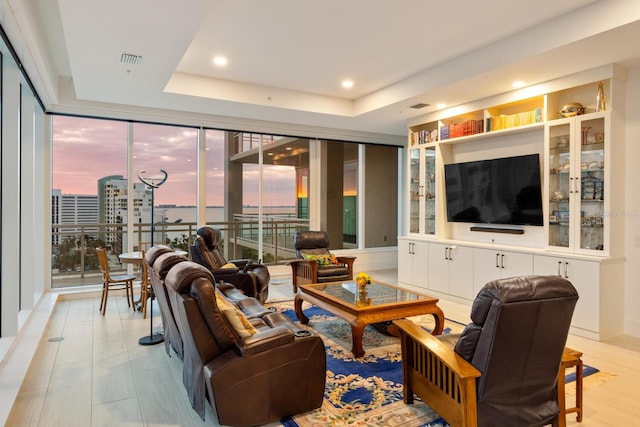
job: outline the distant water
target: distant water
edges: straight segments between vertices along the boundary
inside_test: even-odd
[[[156,214],[153,216],[161,215],[166,218],[165,222],[172,223],[179,219],[183,222],[196,222],[196,207],[171,207],[167,208],[156,208]],[[296,206],[271,206],[269,207],[263,207],[263,213],[273,215],[296,215]],[[206,207],[206,219],[207,223],[218,222],[222,222],[225,220],[224,215],[224,207]],[[242,214],[258,214],[258,207],[255,206],[244,206]]]

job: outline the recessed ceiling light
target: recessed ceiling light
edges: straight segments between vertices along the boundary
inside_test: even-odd
[[[436,106],[437,109],[442,109],[446,107],[446,104],[442,103],[438,103]]]
[[[353,87],[354,83],[352,80],[344,80],[342,83],[342,87],[345,88],[349,88]]]
[[[214,64],[218,66],[223,66],[227,65],[227,58],[222,56],[215,56],[213,60]]]
[[[515,88],[520,88],[525,86],[525,82],[521,81],[515,81],[512,83],[512,87]]]

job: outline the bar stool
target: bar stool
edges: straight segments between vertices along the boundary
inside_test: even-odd
[[[582,352],[576,350],[568,347],[565,347],[562,357],[557,384],[558,404],[560,409],[559,420],[560,427],[566,426],[566,415],[570,413],[576,413],[576,420],[581,423],[583,412],[583,371]],[[576,384],[575,407],[566,408],[565,379],[566,369],[575,367],[576,377]]]

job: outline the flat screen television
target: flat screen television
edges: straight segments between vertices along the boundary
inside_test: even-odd
[[[526,225],[543,226],[543,216],[541,187],[540,160],[538,154],[517,156],[444,165],[447,218],[449,222],[464,222],[480,224]]]

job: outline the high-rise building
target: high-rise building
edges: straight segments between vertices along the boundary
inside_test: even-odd
[[[98,221],[98,197],[94,195],[68,194],[63,194],[59,188],[52,191],[52,225],[74,225],[74,227],[68,227],[54,228],[54,232],[52,238],[52,244],[58,245],[65,236],[76,235],[83,232],[87,235],[97,237],[98,227],[95,225]],[[91,224],[94,226],[88,227],[80,227],[84,224]]]
[[[97,183],[98,199],[98,222],[105,224],[121,224],[127,222],[127,196],[128,180],[121,175],[111,175],[99,179]],[[133,208],[134,224],[150,223],[151,219],[151,190],[146,188],[146,185],[142,183],[134,183]],[[123,237],[121,227],[106,227],[101,237],[105,243],[110,244],[121,242]]]

